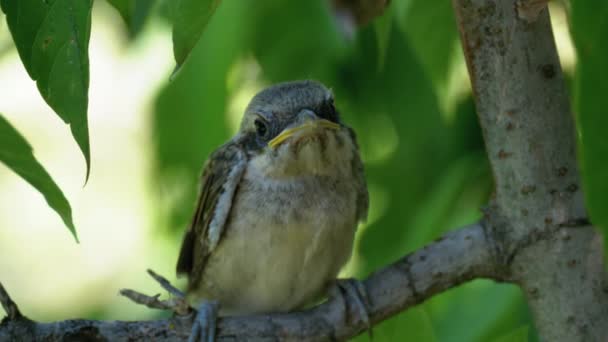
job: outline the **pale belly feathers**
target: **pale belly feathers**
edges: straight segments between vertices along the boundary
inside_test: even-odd
[[[349,180],[341,177],[323,176],[308,176],[297,179],[275,180],[265,178],[250,167],[245,173],[236,193],[222,239],[208,259],[200,286],[195,292],[195,297],[219,300],[222,314],[242,314],[292,311],[321,298],[336,277],[340,269],[350,257],[357,223],[356,204],[357,191]]]

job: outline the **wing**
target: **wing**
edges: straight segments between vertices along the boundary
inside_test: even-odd
[[[200,279],[207,259],[209,255],[217,245],[222,235],[226,221],[229,215],[233,198],[246,167],[246,155],[239,145],[229,143],[216,150],[210,157],[203,168],[200,191],[196,208],[191,224],[183,239],[177,265],[177,274],[188,274],[190,287],[197,284]]]
[[[357,221],[361,222],[367,219],[369,204],[369,198],[367,186],[365,178],[363,162],[361,160],[357,141],[355,131],[348,127],[350,136],[353,141],[354,149],[353,158],[351,162],[353,174],[356,183],[355,185],[358,191],[356,202],[356,209]]]

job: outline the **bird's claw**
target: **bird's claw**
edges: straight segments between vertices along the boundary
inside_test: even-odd
[[[347,303],[354,303],[352,310],[356,312],[358,316],[363,322],[371,338],[373,337],[371,321],[369,315],[369,310],[371,306],[367,292],[362,282],[353,278],[346,279],[337,279],[333,293],[342,297],[343,303],[345,303],[345,309],[347,309]]]
[[[219,302],[215,301],[204,301],[197,307],[196,314],[188,342],[215,342],[216,336],[217,317],[219,309]]]
[[[181,316],[186,315],[191,311],[189,304],[184,293],[176,288],[165,278],[151,270],[148,270],[148,274],[161,285],[161,287],[173,295],[172,298],[165,300],[160,300],[160,294],[150,296],[131,289],[121,289],[119,293],[134,302],[138,304],[144,305],[150,308],[173,311],[176,314]]]

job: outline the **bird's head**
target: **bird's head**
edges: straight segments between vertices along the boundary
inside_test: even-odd
[[[337,175],[343,172],[350,172],[351,163],[354,153],[358,153],[354,133],[351,129],[343,124],[334,105],[333,94],[323,85],[314,81],[296,81],[277,84],[261,91],[252,99],[245,112],[237,138],[241,141],[248,152],[254,167],[267,176],[274,178],[280,178],[307,175]]]

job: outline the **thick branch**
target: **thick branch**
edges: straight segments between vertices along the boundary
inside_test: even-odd
[[[586,226],[575,230],[563,228],[586,220],[576,156],[574,122],[553,37],[546,1],[530,0],[453,0],[476,101],[476,105],[496,183],[496,196],[487,213],[487,219],[493,235],[500,239],[502,263],[511,270],[512,279],[521,285],[526,294],[542,339],[548,341],[603,341],[608,335],[608,295],[605,269],[602,263],[602,247],[592,227]]]
[[[447,234],[424,248],[406,256],[393,264],[372,274],[364,283],[370,299],[370,320],[376,324],[447,289],[455,287],[474,278],[488,278],[501,279],[500,275],[496,274],[492,244],[487,238],[482,224],[475,224]],[[346,316],[341,300],[334,299],[309,310],[290,314],[244,317],[226,317],[219,321],[219,340],[258,340],[343,340],[361,333],[365,328],[364,322],[358,318],[351,322],[345,322],[344,317],[357,317],[357,310],[349,310]],[[173,340],[185,340],[190,332],[191,321],[189,317],[164,320],[133,322],[76,320],[48,323],[34,323],[25,318],[7,319],[0,325],[0,341],[12,340],[17,337],[26,340],[43,340],[48,341],[78,339],[123,341],[136,339]]]

